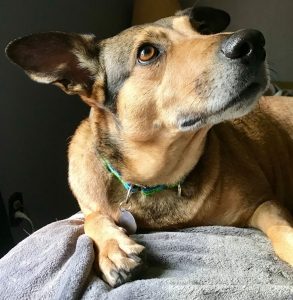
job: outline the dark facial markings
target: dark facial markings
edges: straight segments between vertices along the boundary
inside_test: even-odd
[[[163,31],[159,32],[155,32],[151,31],[150,25],[133,27],[110,39],[105,43],[105,47],[102,54],[104,62],[105,76],[105,100],[104,105],[115,113],[117,110],[117,98],[124,83],[131,75],[133,69],[137,62],[138,56],[137,58],[138,52],[142,47],[147,45],[154,48],[154,56],[149,62],[153,62],[164,52],[164,44],[166,44],[168,39],[167,35]],[[160,28],[161,26],[151,26],[154,28]]]

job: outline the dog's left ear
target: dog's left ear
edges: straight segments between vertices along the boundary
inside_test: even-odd
[[[204,35],[215,34],[225,30],[230,23],[230,18],[229,14],[222,10],[216,9],[209,7],[199,7],[193,6],[195,7],[190,8],[180,11],[175,15],[180,16],[185,16],[183,15],[189,16],[190,21],[195,30]]]
[[[84,99],[83,97],[90,99],[94,82],[100,73],[101,66],[99,60],[99,47],[98,43],[93,35],[85,35],[72,33],[56,32],[47,32],[35,34],[15,40],[8,44],[6,49],[6,53],[10,60],[22,68],[28,74],[31,79],[41,83],[52,84],[56,85],[69,94],[78,94]]]

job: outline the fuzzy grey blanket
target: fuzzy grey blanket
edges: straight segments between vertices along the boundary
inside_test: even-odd
[[[91,240],[83,234],[83,220],[76,217],[50,224],[31,235],[19,244],[0,260],[0,299],[101,299],[169,299],[227,299],[231,300],[254,299],[293,299],[293,269],[276,258],[268,241],[261,233],[255,230],[226,227],[198,227],[175,232],[162,232],[134,235],[135,239],[147,247],[148,268],[144,271],[139,280],[125,284],[115,289],[111,288],[101,280],[97,276],[91,269],[94,256],[93,246]]]

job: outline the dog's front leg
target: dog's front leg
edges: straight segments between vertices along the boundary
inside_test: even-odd
[[[95,263],[103,278],[107,282],[112,286],[117,286],[131,279],[136,271],[141,265],[141,261],[139,257],[144,248],[129,237],[124,230],[114,223],[119,219],[119,212],[113,206],[108,198],[107,191],[109,184],[109,174],[102,162],[96,151],[95,137],[92,133],[89,122],[86,120],[79,127],[70,144],[69,151],[69,182],[72,190],[78,201],[80,207],[85,216],[85,233],[94,241],[96,256]]]
[[[104,280],[114,287],[118,286],[125,282],[130,281],[136,274],[139,270],[142,264],[141,258],[139,257],[144,249],[144,246],[138,244],[128,237],[124,229],[117,226],[111,217],[101,212],[96,211],[90,214],[85,217],[85,225],[84,223],[85,233],[94,241],[96,253],[96,259],[95,264],[101,272]]]
[[[289,212],[284,208],[280,205],[275,202],[271,201],[267,201],[260,205],[256,210],[250,220],[250,226],[257,228],[264,232],[268,236],[272,243],[274,250],[279,257],[286,262],[293,266],[293,237],[292,218]]]

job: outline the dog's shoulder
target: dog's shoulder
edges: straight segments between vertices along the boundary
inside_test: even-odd
[[[231,121],[231,122],[235,128],[241,128],[251,132],[254,131],[263,132],[263,133],[271,130],[271,128],[278,129],[283,129],[293,135],[293,97],[273,96],[260,97],[261,98],[253,111],[241,118]]]
[[[275,96],[272,96],[268,97],[262,97],[259,103],[259,107],[261,112],[266,114],[282,124],[287,128],[288,126],[291,128],[291,132],[293,132],[293,97]]]
[[[80,124],[73,135],[69,144],[68,155],[71,156],[76,154],[77,153],[83,153],[85,148],[92,148],[94,142],[94,138],[90,125],[89,118],[85,118]]]

